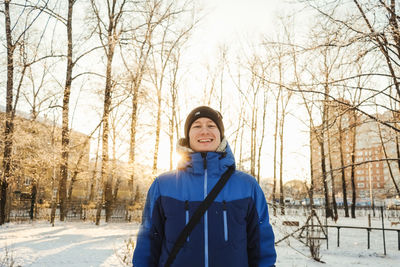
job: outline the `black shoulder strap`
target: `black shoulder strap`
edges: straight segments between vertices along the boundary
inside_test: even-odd
[[[192,216],[187,224],[181,232],[170,253],[165,265],[165,267],[170,267],[174,260],[176,256],[180,250],[183,246],[189,235],[194,228],[199,222],[202,217],[222,189],[225,185],[233,173],[235,169],[233,165],[228,167],[228,169],[221,177],[217,183],[211,191],[196,210]]]

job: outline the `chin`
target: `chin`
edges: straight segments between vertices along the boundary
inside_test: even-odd
[[[196,149],[195,147],[193,150],[195,150],[197,152],[213,152],[217,149],[214,147],[203,147],[199,148]]]

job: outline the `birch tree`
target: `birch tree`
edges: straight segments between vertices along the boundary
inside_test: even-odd
[[[112,191],[112,176],[110,175],[109,158],[109,119],[111,108],[113,88],[115,87],[115,82],[113,82],[112,69],[114,56],[117,45],[120,40],[120,36],[123,30],[122,22],[126,7],[128,0],[107,0],[105,3],[106,11],[103,11],[97,1],[91,0],[91,4],[96,21],[97,26],[96,27],[98,35],[106,57],[105,86],[104,91],[102,123],[102,149],[101,172],[101,179],[103,186],[103,192],[105,201],[106,221],[108,222],[111,217],[112,213],[113,196]],[[99,225],[102,203],[98,203],[96,221],[96,225]]]
[[[25,78],[27,68],[42,59],[36,57],[32,58],[27,54],[26,45],[29,32],[40,16],[42,16],[44,7],[24,8],[23,3],[17,2],[13,3],[9,0],[5,0],[1,12],[4,17],[5,43],[7,57],[6,98],[6,113],[4,132],[4,141],[2,165],[2,171],[0,184],[0,225],[4,224],[6,220],[6,207],[8,198],[7,193],[9,184],[13,176],[12,156],[13,144],[14,122],[17,104],[20,94],[20,90]],[[42,41],[39,39],[38,44]],[[45,1],[44,5],[48,4]]]
[[[152,171],[153,175],[157,173],[157,168],[159,149],[161,126],[161,118],[162,114],[164,89],[166,81],[167,71],[173,59],[173,53],[185,43],[197,22],[196,20],[192,21],[187,24],[179,25],[178,22],[178,18],[185,19],[185,15],[188,15],[187,10],[190,6],[190,1],[188,1],[178,5],[174,2],[170,2],[162,3],[160,13],[166,17],[162,19],[163,23],[159,30],[159,39],[157,41],[158,45],[151,50],[151,65],[150,80],[156,92],[156,105],[157,107],[156,118],[155,141],[153,157],[153,166]]]

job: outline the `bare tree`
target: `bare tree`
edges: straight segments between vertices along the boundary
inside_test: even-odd
[[[275,217],[276,215],[276,204],[275,206],[276,200],[275,202],[276,197],[277,179],[277,148],[278,140],[279,118],[279,104],[280,94],[283,92],[280,90],[278,90],[277,95],[275,99],[275,118],[274,137],[274,157],[273,164],[274,168],[273,177],[273,186],[272,197],[274,205],[273,204],[274,211],[273,213]]]
[[[67,38],[68,42],[67,49],[67,64],[65,84],[63,96],[62,115],[61,152],[60,172],[59,189],[58,189],[60,209],[60,221],[64,221],[67,213],[67,189],[68,169],[69,147],[69,107],[71,88],[72,80],[73,62],[72,55],[73,51],[72,34],[72,25],[73,7],[75,3],[75,0],[68,0],[68,13],[66,22]]]
[[[398,11],[396,8],[397,1],[393,0],[386,2],[381,0],[377,1],[364,1],[362,2],[355,0],[348,2],[340,0],[336,0],[329,3],[329,5],[322,4],[317,1],[299,1],[305,2],[315,10],[316,10],[323,20],[330,23],[330,34],[337,36],[343,35],[346,38],[340,38],[332,39],[330,43],[330,47],[341,47],[353,55],[353,62],[357,62],[360,58],[365,58],[370,62],[379,66],[378,70],[373,70],[367,69],[362,72],[339,79],[335,81],[331,81],[330,84],[336,84],[346,81],[353,81],[357,83],[356,79],[360,77],[369,77],[372,79],[378,79],[381,77],[388,77],[393,81],[389,85],[383,84],[382,88],[359,88],[364,90],[364,93],[373,95],[361,101],[359,105],[353,106],[347,103],[349,108],[353,108],[358,112],[399,133],[400,131],[393,123],[383,121],[374,114],[362,108],[370,104],[376,104],[382,108],[390,110],[389,104],[391,99],[398,104],[400,99],[400,86],[398,80],[399,75],[398,70],[398,61],[400,57],[399,40]],[[386,93],[393,86],[396,95]],[[344,9],[348,9],[352,11],[347,13],[340,12]],[[339,102],[333,95],[330,95],[331,100]],[[386,66],[382,68],[382,64]]]
[[[167,68],[171,63],[173,59],[173,52],[183,45],[188,38],[190,33],[198,21],[193,21],[188,24],[178,25],[178,18],[187,12],[187,8],[190,2],[183,2],[183,5],[177,5],[173,2],[167,2],[165,7],[161,6],[163,9],[158,12],[162,14],[161,22],[162,20],[162,27],[159,32],[160,36],[157,47],[154,47],[151,51],[151,57],[152,69],[150,73],[150,78],[155,88],[157,97],[156,102],[157,107],[156,120],[155,141],[153,159],[153,166],[152,171],[153,175],[156,174],[157,170],[161,126],[161,120],[163,100],[163,90],[166,77]]]
[[[98,135],[97,140],[98,138],[97,144],[95,160],[93,167],[92,174],[92,176],[90,180],[90,186],[88,199],[89,203],[90,203],[94,202],[95,192],[95,188],[97,188],[99,187],[98,164],[100,148],[100,144],[101,138],[100,139],[101,133],[101,127],[99,127],[98,130]]]
[[[279,128],[280,150],[280,164],[279,168],[280,172],[279,176],[280,180],[280,200],[281,214],[284,215],[285,213],[284,202],[283,181],[283,171],[284,153],[283,155],[284,149],[284,130],[285,120],[287,113],[287,109],[292,93],[290,90],[289,92],[286,96],[285,98],[283,94],[281,96],[281,114],[279,122]]]
[[[275,94],[275,115],[274,138],[274,155],[273,157],[274,171],[272,195],[274,211],[274,216],[276,216],[276,207],[275,203],[277,187],[277,180],[278,176],[277,171],[279,165],[279,183],[280,187],[279,200],[279,204],[281,208],[281,214],[285,214],[284,201],[283,181],[284,143],[284,130],[285,120],[287,113],[287,109],[290,99],[294,95],[292,91],[288,90],[284,80],[286,64],[286,59],[287,51],[285,51],[286,47],[283,43],[266,41],[264,45],[265,47],[270,49],[269,53],[271,58],[275,60],[273,64],[276,70],[276,76],[279,81],[275,82],[268,80],[265,82],[276,87]],[[278,161],[278,136],[279,138],[279,164]]]
[[[343,141],[344,130],[342,126],[343,124],[343,117],[340,117],[338,121],[338,132],[339,152],[341,168],[341,180],[342,184],[343,200],[345,213],[345,217],[349,217],[348,203],[347,198],[347,182],[345,168],[344,169],[345,164],[344,157],[345,149],[344,147],[346,146],[344,140]]]
[[[104,19],[100,9],[95,0],[91,0],[91,4],[96,20],[99,38],[105,53],[106,57],[105,87],[104,92],[104,100],[102,120],[103,129],[102,136],[102,149],[101,172],[101,180],[103,184],[103,192],[105,201],[106,221],[110,220],[112,213],[113,196],[112,193],[112,178],[110,174],[109,163],[109,118],[111,110],[112,96],[113,89],[115,85],[112,80],[112,65],[116,47],[118,43],[122,29],[120,24],[125,12],[125,7],[127,0],[106,0],[107,11]],[[96,221],[96,225],[99,225],[100,219],[100,214],[102,203],[98,203]]]
[[[3,160],[2,164],[3,168],[1,180],[0,199],[0,225],[4,224],[6,220],[6,205],[8,197],[7,192],[9,183],[13,176],[12,159],[14,124],[15,114],[21,87],[28,67],[41,59],[35,57],[31,60],[26,53],[26,44],[29,31],[42,13],[43,8],[19,8],[19,4],[13,5],[17,14],[13,25],[11,20],[13,12],[10,9],[10,0],[4,0],[4,9],[0,12],[4,14],[5,24],[5,33],[7,57],[7,73],[6,96],[6,115],[4,133],[4,143]],[[21,64],[19,69],[16,65],[16,60],[15,53],[17,50],[20,54]],[[15,85],[14,83],[17,77],[19,79]],[[14,73],[18,71],[19,76]],[[34,10],[33,12],[28,12]]]
[[[170,148],[170,170],[174,169],[173,168],[173,153],[175,144],[174,141],[174,135],[177,135],[175,140],[179,140],[179,133],[178,129],[179,119],[178,91],[179,85],[179,79],[178,72],[180,69],[180,59],[181,53],[178,49],[173,55],[170,73],[170,99],[169,104],[171,112],[169,122],[169,131],[168,136],[169,134]]]
[[[163,19],[160,19],[156,16],[158,8],[161,2],[159,1],[146,1],[142,7],[141,5],[142,10],[138,10],[137,14],[142,14],[144,22],[142,27],[135,27],[126,38],[130,40],[129,44],[127,44],[125,50],[127,55],[133,54],[133,58],[132,61],[136,62],[133,66],[125,60],[125,56],[121,56],[126,69],[129,74],[128,78],[130,86],[128,86],[131,97],[132,105],[131,117],[130,136],[129,164],[130,164],[132,171],[130,179],[131,201],[133,203],[136,195],[135,176],[135,165],[136,155],[135,151],[136,147],[136,138],[138,117],[140,90],[142,83],[147,71],[148,59],[153,46],[152,44],[154,31],[159,26]]]
[[[260,179],[261,163],[262,150],[264,141],[266,124],[266,120],[267,108],[268,98],[267,89],[266,87],[263,91],[264,98],[262,110],[262,128],[259,146],[258,145],[258,149],[257,172],[257,179],[258,183],[260,183]]]
[[[331,180],[331,192],[333,211],[332,215],[332,219],[335,221],[337,221],[338,217],[337,204],[336,200],[335,181],[335,175],[336,175],[333,170],[333,164],[332,160],[334,151],[333,151],[331,139],[331,131],[327,131],[327,139],[328,153],[329,169],[329,173]]]
[[[390,158],[390,155],[388,155],[388,152],[386,147],[388,142],[387,140],[383,140],[385,139],[384,136],[387,136],[380,125],[381,124],[377,124],[378,128],[378,133],[381,144],[382,149],[384,154],[384,156],[386,159]],[[392,169],[392,165],[391,165],[389,160],[386,160],[387,167],[389,171],[389,175],[398,195],[400,195],[400,191],[395,179],[395,177]]]

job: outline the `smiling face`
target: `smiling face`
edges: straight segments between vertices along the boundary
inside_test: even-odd
[[[216,124],[209,118],[204,117],[198,119],[192,123],[189,132],[189,144],[191,149],[196,152],[205,152],[216,151],[216,150],[221,142],[220,132]]]

